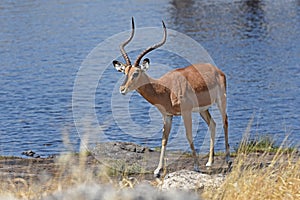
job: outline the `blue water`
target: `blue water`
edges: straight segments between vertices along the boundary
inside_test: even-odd
[[[299,1],[230,1],[222,0],[208,1],[159,1],[154,3],[150,1],[118,1],[114,0],[97,2],[79,1],[12,1],[2,0],[0,4],[0,62],[1,66],[0,79],[0,155],[21,155],[22,151],[31,149],[42,156],[46,156],[68,150],[78,151],[83,138],[82,134],[78,135],[73,118],[72,93],[77,73],[86,57],[97,45],[113,35],[129,30],[131,17],[135,16],[137,27],[160,27],[163,18],[168,28],[185,34],[200,43],[208,52],[217,66],[226,73],[228,82],[228,93],[229,137],[232,150],[240,141],[246,129],[250,128],[251,137],[270,134],[278,145],[289,135],[288,144],[299,145],[300,139],[300,47],[300,6]],[[131,141],[155,147],[160,145],[161,129],[162,123],[158,112],[136,93],[133,93],[128,104],[121,95],[116,92],[122,76],[113,70],[112,68],[106,68],[97,88],[95,98],[95,108],[99,126],[105,136],[93,138],[94,142],[113,140]],[[170,140],[170,149],[187,150],[187,144],[180,118],[175,118]],[[149,55],[153,62],[161,62],[173,68],[185,65],[185,61],[163,52]],[[203,153],[207,152],[206,135],[207,126],[199,119],[193,123],[199,125],[195,138],[197,149]],[[224,150],[222,131],[220,132],[216,144],[216,150]],[[119,108],[116,116],[112,109],[112,98],[117,99]],[[155,77],[163,72],[153,66],[148,72]],[[128,105],[130,111],[129,115],[122,109],[122,105]],[[130,127],[123,129],[127,119],[131,120]],[[131,57],[139,53],[132,51]],[[102,69],[107,66],[97,66]],[[121,55],[112,55],[116,58]],[[194,118],[200,118],[195,114]]]

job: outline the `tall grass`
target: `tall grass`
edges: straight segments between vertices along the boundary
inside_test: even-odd
[[[112,179],[107,175],[107,170],[100,167],[96,169],[86,165],[87,155],[84,153],[79,155],[75,155],[70,153],[71,154],[67,154],[59,156],[55,162],[53,173],[49,174],[45,173],[39,174],[35,174],[36,177],[28,178],[21,178],[16,176],[16,178],[6,178],[2,177],[0,184],[0,199],[5,199],[9,197],[13,197],[17,199],[42,199],[42,198],[52,194],[52,193],[66,190],[71,187],[81,184],[96,183],[112,183]],[[30,172],[29,167],[28,165],[28,172]]]
[[[111,178],[111,169],[102,165],[93,168],[89,165],[86,165],[87,154],[83,153],[75,156],[71,154],[61,156],[56,160],[57,172],[52,176],[44,175],[44,180],[27,180],[20,178],[1,180],[0,185],[0,199],[3,200],[37,199],[54,200],[83,200],[102,199],[113,200],[150,199],[172,200],[189,199],[195,200],[199,198],[199,195],[183,192],[169,191],[171,192],[162,192],[157,188],[150,184],[140,183],[137,179],[128,177],[122,172],[118,172],[120,179]]]
[[[206,191],[202,194],[203,198],[208,199],[221,199],[230,200],[234,199],[247,200],[253,199],[258,200],[272,199],[276,200],[281,199],[300,199],[300,156],[297,148],[284,148],[287,137],[281,146],[276,146],[271,138],[267,136],[263,136],[255,140],[249,140],[250,133],[250,129],[253,119],[251,119],[246,130],[241,144],[236,151],[236,156],[232,170],[227,176],[224,183],[220,187]]]
[[[300,199],[300,165],[299,152],[295,149],[284,149],[280,147],[272,148],[273,144],[265,141],[260,142],[251,142],[246,145],[245,143],[239,148],[233,169],[227,176],[226,180],[220,188],[210,190],[205,192],[202,196],[206,199],[234,199],[249,200],[253,199],[257,200],[274,199]],[[261,152],[263,148],[265,151],[257,157],[253,156],[253,152]],[[267,162],[270,158],[272,156],[271,162]],[[274,151],[276,148],[276,153],[269,153]]]
[[[12,178],[6,178],[2,176],[0,182],[0,199],[46,199],[50,200],[55,199],[195,199],[199,198],[198,194],[189,194],[182,192],[171,192],[161,193],[158,188],[149,184],[145,187],[137,179],[128,177],[125,170],[120,172],[98,163],[91,164],[89,159],[91,155],[87,153],[82,146],[81,151],[77,156],[71,153],[59,156],[56,160],[54,174],[40,174],[38,179],[26,179],[18,177]],[[255,142],[249,142],[243,141],[237,152],[231,172],[227,174],[225,181],[219,188],[213,188],[206,190],[201,194],[203,199],[243,199],[247,200],[252,199],[300,199],[300,164],[299,153],[294,149],[285,150],[284,148],[274,146],[273,143],[267,140]],[[260,152],[257,157],[254,153]]]

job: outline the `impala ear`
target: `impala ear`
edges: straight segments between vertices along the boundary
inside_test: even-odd
[[[142,63],[141,68],[143,71],[147,71],[150,66],[150,60],[147,58],[145,58]]]
[[[122,63],[118,61],[114,60],[113,63],[114,68],[118,71],[121,72],[125,73],[125,70],[126,66]]]

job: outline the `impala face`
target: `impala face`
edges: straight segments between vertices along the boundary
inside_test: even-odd
[[[166,27],[163,21],[162,22],[164,34],[163,38],[161,42],[149,47],[142,52],[136,59],[134,64],[132,65],[129,57],[126,52],[124,48],[132,39],[134,35],[135,27],[134,23],[134,19],[132,17],[132,31],[130,37],[120,45],[120,50],[124,59],[125,59],[126,63],[127,64],[124,64],[120,62],[115,60],[113,61],[113,65],[117,71],[122,72],[125,74],[125,79],[123,83],[120,87],[120,93],[124,95],[130,91],[138,89],[141,85],[140,81],[141,75],[141,74],[149,68],[149,64],[150,62],[148,58],[144,59],[141,65],[140,64],[141,59],[148,53],[156,49],[161,46],[166,42],[167,32]]]
[[[118,61],[114,60],[113,63],[114,66],[117,71],[122,72],[124,73],[125,77],[125,79],[119,90],[121,94],[125,95],[126,94],[131,91],[135,90],[141,86],[140,83],[140,78],[142,73],[146,71],[149,67],[149,62],[150,62],[148,58],[146,58],[145,60],[144,58],[142,65],[137,67],[130,65],[126,65]]]

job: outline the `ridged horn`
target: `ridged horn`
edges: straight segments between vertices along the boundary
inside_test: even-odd
[[[135,30],[134,19],[132,16],[132,29],[131,36],[125,41],[120,45],[120,49],[121,53],[124,58],[126,62],[126,64],[130,66],[131,64],[130,58],[129,57],[124,48],[125,48],[125,47],[132,39],[134,35]]]
[[[166,41],[167,36],[167,32],[166,27],[164,21],[162,21],[163,28],[164,32],[164,35],[162,41],[154,45],[149,47],[142,52],[137,58],[134,64],[135,67],[139,66],[139,64],[141,60],[143,57],[144,56],[148,53],[151,52],[151,51],[156,49],[163,45]]]

